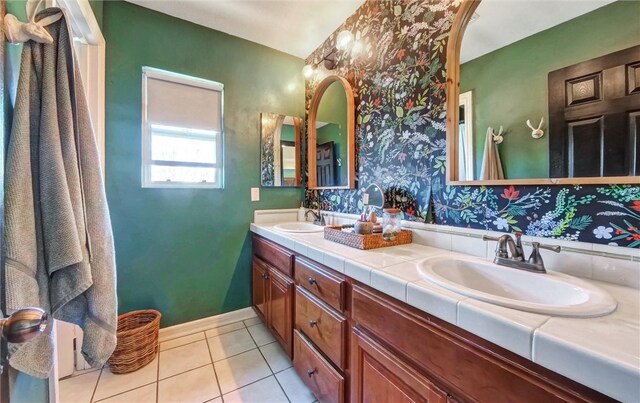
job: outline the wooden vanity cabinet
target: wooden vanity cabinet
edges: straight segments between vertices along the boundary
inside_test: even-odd
[[[259,236],[253,235],[252,296],[255,310],[293,361],[295,371],[321,402],[435,402],[439,403],[472,402],[607,402],[612,399],[460,328],[388,296],[305,257],[295,256],[293,252]]]
[[[252,284],[252,303],[257,313],[291,359],[293,355],[293,319],[294,297],[294,283],[291,277],[294,256],[292,252],[274,243],[256,235],[253,235]]]
[[[351,315],[352,322],[351,347],[351,402],[387,401],[387,396],[394,401],[418,401],[541,402],[604,402],[612,399],[457,327],[391,298],[369,287],[352,282]]]

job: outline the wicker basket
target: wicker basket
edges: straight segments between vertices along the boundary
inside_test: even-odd
[[[324,229],[324,238],[328,240],[359,249],[364,250],[407,244],[412,243],[412,231],[408,230],[401,230],[394,241],[385,241],[381,233],[376,233],[367,235],[363,235],[341,231],[341,226],[326,226]]]
[[[155,310],[138,310],[123,314],[118,317],[117,336],[117,345],[113,353],[108,362],[111,372],[115,374],[122,374],[135,371],[143,367],[152,361],[156,357],[158,350],[158,338],[161,313]]]

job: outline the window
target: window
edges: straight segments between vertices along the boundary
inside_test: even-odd
[[[222,123],[223,85],[219,83],[147,67],[143,67],[142,183],[142,187],[183,187],[223,188],[223,136]]]

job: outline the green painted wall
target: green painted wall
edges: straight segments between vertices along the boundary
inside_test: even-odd
[[[589,13],[500,49],[461,65],[460,92],[473,90],[474,124],[475,175],[479,174],[482,161],[482,155],[487,127],[497,128],[502,124],[508,131],[504,141],[499,147],[506,178],[523,178],[548,177],[548,88],[547,77],[549,72],[586,60],[637,45],[640,37],[640,1],[618,1]],[[534,139],[525,123],[529,118],[536,127],[543,116],[545,136],[540,139]]]
[[[99,26],[102,31],[103,28],[103,19],[104,1],[102,0],[89,0],[89,3],[91,7]]]
[[[281,138],[280,136],[281,141],[295,141],[295,129],[294,125],[284,124],[283,123],[281,130]]]
[[[300,188],[261,188],[261,202],[250,202],[250,187],[260,187],[259,166],[260,112],[267,111],[296,116],[304,116],[304,82],[301,74],[302,60],[251,42],[120,1],[104,2],[104,33],[107,44],[106,132],[106,183],[117,252],[119,311],[123,312],[144,308],[156,308],[163,313],[162,326],[171,325],[250,306],[250,244],[249,227],[255,209],[291,208],[300,206],[302,192]],[[149,66],[221,82],[225,85],[224,104],[225,156],[225,189],[141,189],[141,66]]]

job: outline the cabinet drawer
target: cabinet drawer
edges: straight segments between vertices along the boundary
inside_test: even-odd
[[[302,380],[312,391],[318,400],[324,402],[340,403],[344,402],[344,379],[314,348],[305,338],[301,333],[296,330],[294,332],[294,368]]]
[[[295,261],[295,267],[294,274],[296,283],[304,288],[314,295],[318,297],[323,301],[339,311],[344,311],[344,296],[345,282],[344,278],[329,272],[313,262],[303,258],[298,257]]]
[[[346,338],[347,322],[346,318],[341,315],[322,303],[302,288],[296,287],[296,307],[295,320],[296,328],[306,335],[337,367],[344,370],[346,362],[345,344]]]
[[[292,276],[292,264],[294,253],[264,238],[254,235],[253,238],[253,253],[285,274],[290,277]]]

